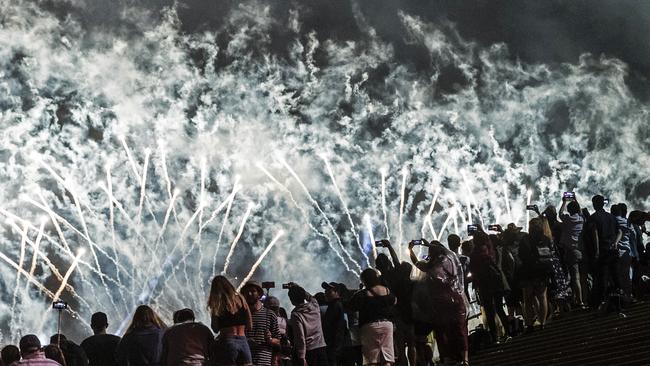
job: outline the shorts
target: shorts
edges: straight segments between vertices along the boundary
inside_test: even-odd
[[[361,327],[361,339],[363,358],[363,365],[369,365],[390,362],[391,364],[395,362],[393,338],[393,324],[389,321],[381,321],[366,324]]]
[[[229,336],[217,339],[214,355],[216,365],[227,366],[238,365],[236,366],[252,365],[252,357],[246,336]]]

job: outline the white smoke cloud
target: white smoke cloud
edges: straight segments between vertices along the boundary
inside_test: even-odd
[[[460,212],[458,228],[471,221],[524,223],[526,190],[531,189],[535,203],[556,205],[563,190],[575,189],[584,203],[591,194],[603,192],[615,200],[648,207],[648,198],[636,196],[634,188],[648,181],[648,107],[633,97],[625,83],[627,65],[614,59],[584,55],[577,64],[547,65],[512,62],[504,45],[482,48],[459,37],[452,25],[434,26],[411,14],[400,14],[409,42],[427,48],[432,68],[422,71],[397,61],[393,47],[384,41],[356,14],[364,37],[354,41],[321,40],[300,22],[300,9],[292,9],[288,24],[280,24],[264,4],[248,1],[232,11],[223,29],[183,35],[174,9],[166,10],[159,22],[142,21],[134,35],[87,30],[70,18],[60,20],[31,3],[6,0],[0,7],[4,15],[0,35],[0,178],[3,215],[30,225],[29,238],[35,240],[44,210],[35,205],[48,206],[70,224],[48,222],[42,247],[62,273],[66,271],[77,248],[89,248],[71,281],[78,296],[63,292],[73,310],[86,320],[93,311],[104,310],[117,326],[143,297],[168,318],[175,309],[192,306],[205,321],[205,300],[211,274],[218,273],[250,201],[255,205],[227,273],[236,285],[280,229],[286,233],[258,270],[255,278],[301,282],[314,291],[321,280],[340,280],[354,286],[356,271],[365,264],[341,201],[345,201],[356,228],[366,230],[362,219],[367,213],[375,227],[374,237],[398,239],[403,169],[407,171],[402,240],[418,237],[435,189],[441,187],[431,221],[438,232],[450,212]],[[26,291],[23,277],[14,312],[1,311],[0,326],[4,340],[19,337],[8,325],[19,321],[22,329],[50,333],[49,314],[34,318],[15,314],[40,313],[47,307],[45,295],[31,287]],[[6,222],[0,234],[2,253],[18,262],[20,235]],[[12,303],[17,274],[3,263],[0,278],[3,303]],[[291,35],[283,57],[271,51],[271,32],[279,26]],[[226,221],[224,209],[198,233],[213,211],[230,195],[237,181],[240,186]],[[34,278],[56,291],[60,283],[41,260]],[[380,170],[385,168],[389,233],[384,232]],[[321,155],[328,159],[343,197],[337,196]],[[132,20],[150,18],[144,10],[135,8],[122,12]],[[282,161],[294,170],[324,213],[320,212]],[[162,228],[174,189],[180,192],[163,233]],[[76,321],[68,330],[81,336],[89,331]],[[110,169],[114,228],[111,221],[107,165]],[[459,76],[449,86],[442,82],[449,69]],[[147,165],[145,191],[140,211],[143,166]],[[225,221],[224,231],[215,260],[216,244]],[[228,39],[226,47],[219,47],[218,36]],[[504,187],[509,196],[510,216],[505,203]],[[62,176],[58,180],[46,167]],[[456,230],[451,220],[446,230]],[[260,165],[278,181],[271,180]],[[130,161],[122,141],[129,147]]]

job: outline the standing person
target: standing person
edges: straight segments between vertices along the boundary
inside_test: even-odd
[[[241,292],[249,307],[252,321],[251,328],[246,330],[246,334],[252,355],[252,361],[254,366],[271,366],[273,355],[273,348],[280,345],[280,337],[276,313],[263,306],[261,299],[264,293],[262,288],[256,281],[249,281],[241,288]]]
[[[582,296],[582,290],[580,274],[580,263],[583,257],[579,245],[580,240],[585,220],[581,212],[580,206],[577,200],[563,197],[563,202],[560,211],[561,228],[560,247],[563,251],[563,260],[570,278],[570,283],[573,295],[573,304],[581,309],[585,307]]]
[[[349,330],[348,332],[345,316],[345,310],[341,300],[343,294],[346,290],[345,285],[333,282],[324,282],[320,285],[325,291],[325,295],[328,306],[326,311],[322,319],[324,340],[327,346],[327,354],[329,366],[341,366],[343,362],[343,349],[346,342],[349,342]]]
[[[46,358],[57,362],[63,366],[67,366],[67,364],[65,360],[65,357],[62,351],[58,346],[54,344],[51,344],[44,347],[43,350],[44,353]]]
[[[414,265],[427,276],[429,287],[426,300],[429,309],[435,309],[432,319],[432,324],[441,358],[444,362],[450,362],[468,365],[468,335],[466,319],[467,307],[467,301],[464,295],[464,290],[462,269],[454,254],[437,241],[429,243],[421,238],[422,245],[428,246],[428,257],[424,260],[419,260],[413,249],[417,242],[412,240],[409,244],[410,258]],[[418,352],[418,363],[421,357]],[[419,301],[414,298],[414,302]]]
[[[111,334],[107,334],[108,322],[106,314],[102,312],[97,312],[92,315],[90,324],[93,331],[94,335],[87,338],[81,343],[81,346],[84,350],[89,360],[89,366],[112,366],[116,364],[116,354],[115,352],[121,339],[120,337]]]
[[[131,322],[119,344],[116,352],[117,358],[117,364],[121,366],[156,366],[160,365],[162,350],[162,339],[165,329],[167,328],[165,324],[152,308],[146,305],[140,305],[136,309]]]
[[[601,310],[606,310],[607,290],[610,279],[612,283],[614,291],[618,291],[621,287],[618,275],[618,250],[616,245],[622,234],[617,227],[618,225],[615,217],[604,210],[605,203],[604,196],[597,195],[592,198],[592,202],[595,212],[591,215],[587,221],[588,230],[590,231],[591,245],[595,254],[596,261],[594,289],[592,293],[592,303],[594,307],[598,306]]]
[[[391,286],[387,286],[396,297],[397,301],[395,309],[396,311],[394,319],[394,333],[393,338],[397,365],[407,365],[409,361],[414,364],[416,360],[415,342],[415,338],[411,305],[413,289],[413,282],[410,278],[413,266],[407,262],[400,262],[399,257],[389,241],[385,239],[378,242],[378,246],[386,248],[389,252],[393,262],[394,268],[391,274]],[[458,241],[460,244],[460,237]]]
[[[529,236],[521,243],[519,254],[522,264],[522,270],[520,276],[520,280],[523,288],[524,302],[524,319],[527,333],[533,331],[533,326],[536,318],[543,330],[547,319],[548,310],[547,287],[553,272],[553,254],[552,250],[553,242],[551,230],[546,219],[542,217],[537,217],[530,220],[529,225]]]
[[[56,334],[50,337],[50,344],[55,345],[62,351],[67,366],[88,366],[88,359],[82,347],[73,342],[69,340],[62,334]]]
[[[208,327],[201,323],[196,321],[194,313],[191,309],[186,308],[175,312],[173,316],[174,325],[166,330],[162,340],[162,348],[161,365],[171,366],[182,365],[203,366],[209,364],[211,351],[214,339],[214,335]]]
[[[623,204],[612,205],[611,214],[617,219],[617,229],[621,234],[617,243],[617,247],[619,256],[619,268],[618,275],[621,287],[626,297],[631,298],[633,293],[632,288],[632,265],[638,258],[635,242],[633,245],[634,237],[633,229],[626,217],[627,215],[627,206]]]
[[[496,250],[490,237],[484,231],[478,230],[473,237],[474,249],[470,257],[470,270],[473,274],[474,285],[478,291],[480,302],[484,309],[490,333],[492,337],[492,342],[498,342],[498,332],[496,322],[496,316],[498,315],[502,324],[507,330],[508,324],[508,319],[503,306],[503,298],[505,291],[503,274],[497,263],[496,254]]]
[[[328,366],[326,345],[323,334],[320,312],[320,307],[316,299],[295,283],[289,283],[288,297],[295,308],[291,312],[290,321],[291,329],[293,333],[293,343],[297,361],[299,366]]]
[[[19,343],[20,353],[23,358],[15,362],[10,366],[62,366],[58,362],[46,358],[41,346],[40,341],[36,335],[30,334],[22,337]]]
[[[289,320],[285,309],[280,306],[280,302],[278,298],[273,296],[268,296],[265,302],[265,306],[276,314],[277,318],[278,326],[280,337],[280,347],[275,349],[274,350],[273,361],[272,366],[278,366],[283,365],[288,366],[291,360],[292,350],[292,346],[289,337]]]
[[[250,348],[246,336],[246,329],[252,329],[251,316],[248,304],[242,295],[238,293],[230,282],[223,276],[215,276],[211,283],[211,287],[207,305],[211,316],[211,327],[214,332],[219,334],[216,342],[214,356],[215,364],[222,366],[245,366],[252,365],[253,361]]]
[[[382,285],[377,270],[368,268],[361,272],[361,280],[364,288],[358,291],[350,300],[348,304],[350,310],[359,310],[360,337],[363,356],[363,365],[391,365],[395,362],[393,340],[393,308],[396,302],[396,298],[387,287]]]
[[[4,346],[0,352],[0,360],[2,365],[8,366],[15,362],[20,360],[20,349],[14,345],[8,345]]]

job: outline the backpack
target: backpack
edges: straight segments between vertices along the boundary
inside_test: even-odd
[[[535,264],[546,269],[551,269],[553,264],[554,255],[552,250],[550,246],[546,241],[542,240],[535,244],[532,249],[533,258]]]

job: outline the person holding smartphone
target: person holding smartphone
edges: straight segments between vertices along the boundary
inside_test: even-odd
[[[429,290],[427,294],[427,300],[432,309],[435,309],[435,314],[431,314],[431,321],[441,358],[444,362],[459,363],[463,365],[468,365],[468,333],[466,320],[467,308],[467,301],[464,295],[463,274],[459,260],[452,252],[436,241],[429,243],[424,239],[416,241],[411,241],[408,247],[411,260],[415,267],[426,274],[428,278]],[[428,257],[424,260],[419,260],[413,249],[418,244],[428,246]]]

